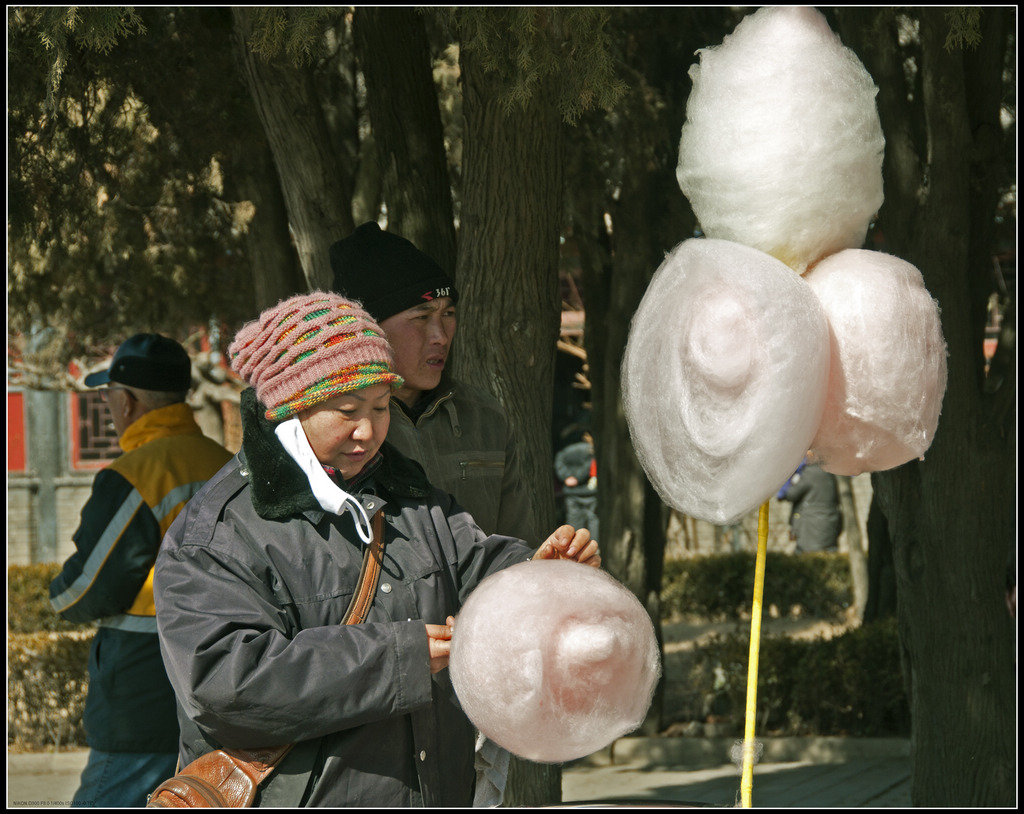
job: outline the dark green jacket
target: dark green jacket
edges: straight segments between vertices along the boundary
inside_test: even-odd
[[[412,416],[394,397],[391,402],[391,420],[388,441],[406,456],[420,462],[433,485],[453,495],[487,533],[507,535],[525,540],[535,546],[540,543],[531,502],[523,482],[516,440],[507,414],[495,397],[478,388],[454,380],[445,375],[439,387],[429,398],[429,403]]]

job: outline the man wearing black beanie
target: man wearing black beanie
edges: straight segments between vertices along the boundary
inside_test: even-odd
[[[385,332],[395,354],[395,370],[406,382],[391,398],[391,422],[387,441],[424,466],[431,483],[453,494],[486,533],[512,536],[537,545],[531,504],[520,475],[516,445],[508,418],[496,397],[452,378],[445,368],[455,330],[455,308],[459,294],[451,279],[435,262],[406,239],[382,231],[376,222],[367,222],[330,248],[334,292],[359,302]]]
[[[484,532],[520,538],[536,548],[539,542],[534,526],[532,506],[521,479],[515,440],[507,414],[493,395],[451,377],[445,368],[455,330],[455,307],[459,296],[452,280],[433,260],[407,240],[381,230],[376,222],[367,222],[329,248],[335,293],[359,301],[385,332],[395,354],[395,370],[406,382],[390,399],[391,422],[386,441],[423,466],[432,484],[454,495]],[[510,753],[483,737],[477,743],[477,782],[473,807],[493,807],[502,801]]]

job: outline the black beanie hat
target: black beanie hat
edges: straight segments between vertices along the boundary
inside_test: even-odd
[[[400,312],[425,302],[447,296],[457,303],[458,293],[451,279],[436,262],[404,238],[382,231],[376,222],[367,222],[359,227],[348,237],[333,244],[330,249],[330,261],[333,274],[332,291],[348,298],[359,301],[367,312],[379,323]]]

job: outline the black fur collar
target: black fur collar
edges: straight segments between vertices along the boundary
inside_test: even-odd
[[[253,505],[259,515],[267,519],[283,519],[309,510],[322,511],[310,488],[304,472],[283,448],[274,431],[275,424],[265,418],[265,407],[257,400],[254,389],[248,387],[241,395],[241,414],[243,430],[242,456],[249,471]],[[416,462],[406,457],[385,441],[381,449],[383,459],[378,469],[361,488],[373,483],[382,497],[423,499],[430,494],[431,488],[423,468]]]

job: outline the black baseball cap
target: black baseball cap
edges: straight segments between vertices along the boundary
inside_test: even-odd
[[[370,221],[357,228],[350,236],[333,244],[329,250],[334,292],[359,302],[375,321],[381,322],[400,312],[429,301],[448,296],[456,303],[459,295],[451,279],[433,259],[402,237],[381,230],[376,222]]]
[[[112,382],[142,389],[163,392],[177,392],[188,391],[191,387],[191,362],[183,346],[173,339],[155,333],[139,333],[125,340],[116,351],[109,367],[105,370],[95,372],[85,377],[84,382],[87,387],[97,387]]]

